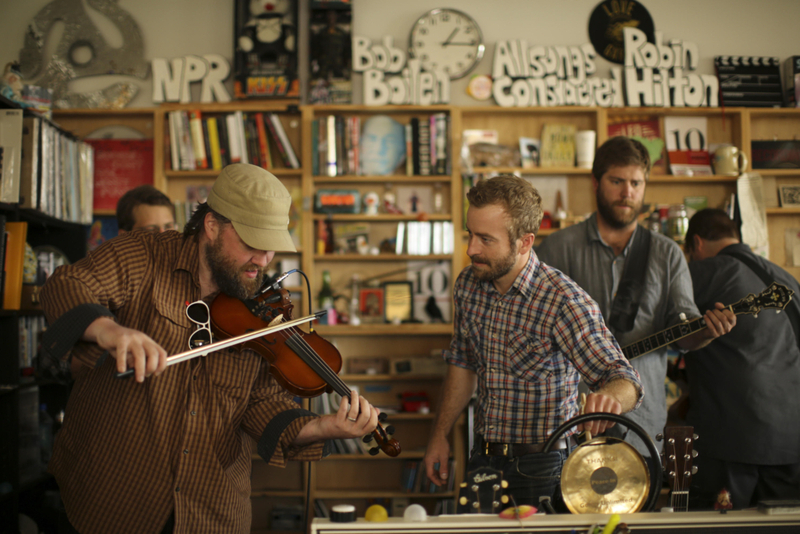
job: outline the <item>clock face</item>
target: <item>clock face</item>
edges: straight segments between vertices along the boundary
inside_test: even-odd
[[[451,9],[434,9],[419,18],[412,28],[410,38],[410,53],[419,60],[425,71],[443,70],[449,74],[450,79],[457,79],[466,75],[481,59],[485,50],[480,29],[475,21],[463,12]]]

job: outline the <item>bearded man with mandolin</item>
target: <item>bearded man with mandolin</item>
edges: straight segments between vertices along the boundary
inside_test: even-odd
[[[365,399],[353,393],[334,415],[318,416],[301,408],[273,373],[275,366],[249,344],[232,345],[167,367],[167,357],[212,342],[208,305],[219,294],[240,302],[254,299],[264,284],[267,267],[276,252],[296,250],[288,231],[291,195],[274,175],[255,165],[233,164],[223,169],[211,189],[207,203],[200,205],[182,233],[135,231],[106,242],[79,262],[57,269],[41,290],[41,301],[50,326],[43,343],[44,350],[58,357],[69,354],[75,382],[48,469],[56,476],[71,527],[79,533],[249,533],[251,524],[250,485],[252,438],[258,443],[258,452],[270,465],[283,466],[289,460],[318,460],[325,454],[327,438],[359,438],[376,430],[379,412]],[[287,336],[303,350],[315,351],[296,333]],[[116,375],[132,368],[135,379],[120,379]]]

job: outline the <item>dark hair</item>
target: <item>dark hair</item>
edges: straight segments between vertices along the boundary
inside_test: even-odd
[[[164,206],[174,210],[174,206],[168,197],[163,193],[151,185],[142,185],[128,191],[119,199],[116,209],[116,216],[119,230],[132,231],[135,223],[133,212],[136,207],[143,204],[153,206]]]
[[[230,219],[227,218],[213,210],[207,203],[200,203],[197,207],[184,227],[183,236],[186,238],[197,235],[201,232],[206,213],[211,213],[218,222],[222,225],[230,223]]]
[[[541,204],[541,198],[537,191],[528,181],[513,175],[501,175],[492,178],[480,180],[467,194],[467,198],[471,206],[479,208],[495,204],[500,205],[508,215],[510,220],[508,228],[509,239],[513,243],[527,233],[537,234],[543,215]]]
[[[685,238],[686,240],[684,247],[687,253],[694,249],[694,236],[696,235],[706,240],[715,241],[726,238],[735,238],[739,241],[740,237],[737,225],[728,215],[725,211],[718,209],[706,208],[695,213],[690,220]]]
[[[648,179],[651,167],[651,163],[648,151],[642,143],[633,139],[623,136],[617,136],[609,139],[598,148],[593,162],[592,173],[596,180],[599,182],[603,175],[612,167],[624,167],[632,165],[636,165],[642,169],[646,181]]]

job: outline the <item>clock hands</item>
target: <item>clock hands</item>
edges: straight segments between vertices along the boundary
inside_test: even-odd
[[[445,42],[442,43],[442,46],[445,47],[451,44],[451,39],[455,36],[459,29],[457,26],[451,33],[448,37]]]

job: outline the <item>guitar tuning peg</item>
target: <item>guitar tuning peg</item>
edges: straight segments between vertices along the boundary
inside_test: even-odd
[[[657,433],[655,437],[656,441],[662,441],[664,437],[662,433]]]
[[[693,438],[696,442],[699,438],[700,437],[696,434],[693,434]]]
[[[379,449],[376,447],[369,449],[369,453],[371,456],[375,456],[379,453]]]
[[[692,453],[692,458],[697,458],[699,454],[696,450],[693,450]]]
[[[691,470],[692,475],[696,474],[698,470],[698,468],[697,466],[693,466]]]

